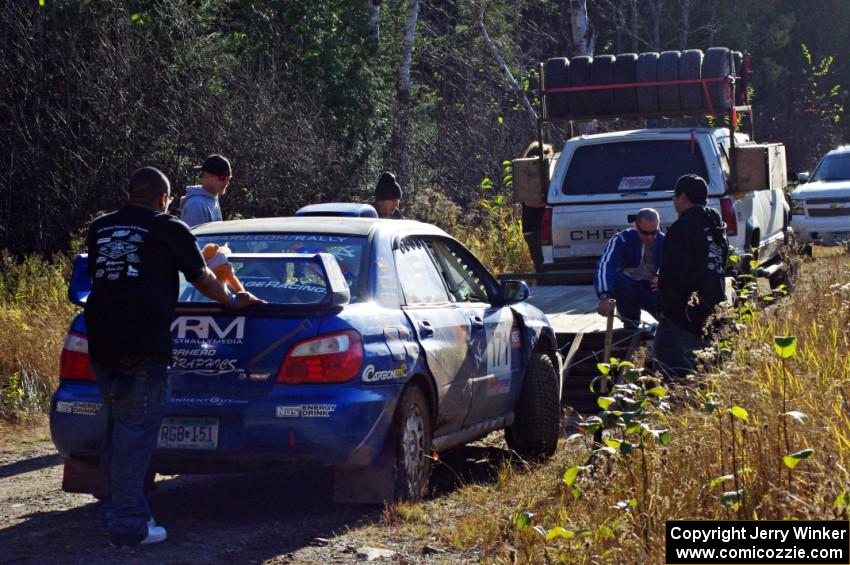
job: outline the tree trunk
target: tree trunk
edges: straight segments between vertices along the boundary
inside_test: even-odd
[[[681,15],[679,39],[679,49],[684,51],[687,47],[687,42],[689,27],[690,0],[680,0]]]
[[[573,51],[573,56],[593,55],[596,34],[589,21],[587,10],[587,0],[571,0],[571,35]]]
[[[718,23],[718,17],[717,13],[718,9],[718,0],[713,0],[712,4],[709,28],[708,47],[712,47],[715,46],[715,41]]]
[[[486,29],[484,22],[484,18],[489,0],[482,0],[479,18],[479,24],[484,42],[488,47],[497,63],[502,70],[515,95],[522,103],[526,110],[533,128],[537,128],[537,122],[538,116],[532,106],[522,88],[512,75],[498,48],[491,39]]]
[[[631,42],[632,52],[637,53],[640,51],[639,40],[639,17],[637,0],[630,0],[631,18]]]
[[[662,4],[663,0],[649,0],[648,3],[651,21],[650,31],[651,39],[651,43],[650,47],[652,51],[661,52],[661,47],[660,30],[661,24]]]
[[[401,57],[400,72],[397,91],[397,98],[399,106],[398,131],[398,138],[400,147],[399,158],[399,180],[403,189],[407,189],[409,185],[409,100],[411,79],[410,78],[410,71],[412,63],[412,53],[419,8],[419,0],[409,0],[409,8]]]
[[[370,37],[374,50],[377,51],[380,46],[380,13],[382,0],[372,0],[372,7],[371,9],[369,26],[370,32]]]

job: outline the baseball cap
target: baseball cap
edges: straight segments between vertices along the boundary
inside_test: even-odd
[[[219,154],[212,154],[207,157],[202,164],[192,169],[198,172],[206,172],[218,176],[232,176],[232,169],[229,160]]]

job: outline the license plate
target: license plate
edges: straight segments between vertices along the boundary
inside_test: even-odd
[[[158,437],[158,447],[169,449],[216,449],[218,437],[218,420],[214,418],[164,418],[161,424]]]

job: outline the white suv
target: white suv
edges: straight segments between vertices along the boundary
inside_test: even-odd
[[[850,146],[844,146],[829,152],[823,157],[809,179],[803,172],[798,176],[802,184],[790,194],[792,211],[791,224],[799,241],[806,243],[820,243],[829,244],[850,240]]]

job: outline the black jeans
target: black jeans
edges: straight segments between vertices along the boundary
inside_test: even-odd
[[[533,231],[531,232],[523,232],[523,235],[528,247],[534,266],[536,272],[540,272],[540,269],[543,262],[541,239],[542,231]]]
[[[96,379],[107,408],[107,426],[101,451],[101,467],[104,483],[104,514],[113,543],[120,545],[136,545],[147,535],[147,523],[152,514],[144,493],[144,481],[152,454],[155,447],[163,413],[164,389],[168,364],[164,361],[148,359],[129,359],[107,363],[92,363]]]

